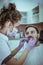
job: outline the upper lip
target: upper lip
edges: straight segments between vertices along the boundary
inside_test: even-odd
[[[28,38],[34,38],[32,36],[28,36]]]

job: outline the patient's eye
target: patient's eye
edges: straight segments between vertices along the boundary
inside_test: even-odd
[[[31,31],[31,34],[36,33],[33,31]]]
[[[28,33],[30,32],[26,32],[26,35],[30,34]]]

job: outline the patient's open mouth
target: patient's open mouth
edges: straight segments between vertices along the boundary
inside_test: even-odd
[[[30,35],[27,39],[27,43],[30,39],[30,38],[34,38],[31,36]]]

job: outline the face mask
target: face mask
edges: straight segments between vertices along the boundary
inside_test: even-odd
[[[7,36],[12,37],[16,35],[18,31],[17,27],[16,29],[15,27],[12,32],[8,32],[7,35]]]

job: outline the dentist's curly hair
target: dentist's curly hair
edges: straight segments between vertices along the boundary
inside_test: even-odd
[[[17,21],[21,19],[21,15],[19,11],[16,9],[16,5],[12,3],[9,3],[8,7],[3,6],[3,7],[0,12],[0,25],[3,29],[4,24],[8,21],[9,22],[10,20],[13,24],[19,22]]]

